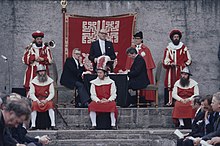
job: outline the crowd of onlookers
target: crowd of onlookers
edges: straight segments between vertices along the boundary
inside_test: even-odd
[[[184,138],[178,139],[177,142],[177,146],[197,146],[203,143],[204,141],[212,145],[220,145],[220,112],[220,92],[218,92],[213,95],[214,96],[208,95],[206,97],[196,96],[193,99],[192,106],[193,108],[196,112],[194,118],[192,118],[191,132],[184,135]]]

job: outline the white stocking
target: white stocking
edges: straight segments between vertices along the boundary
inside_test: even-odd
[[[53,109],[49,109],[48,112],[49,110],[49,115],[51,122],[51,126],[55,126],[55,113]]]
[[[184,124],[183,119],[178,119],[180,124],[180,125],[184,126]]]
[[[36,122],[37,112],[35,111],[34,110],[31,114],[31,127],[36,127]]]
[[[96,112],[90,111],[90,117],[92,124],[92,126],[96,126]]]
[[[116,122],[115,113],[113,112],[110,113],[111,121],[111,126],[116,126]]]

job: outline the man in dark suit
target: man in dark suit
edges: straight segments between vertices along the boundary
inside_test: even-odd
[[[192,131],[188,134],[186,134],[184,139],[179,139],[177,142],[177,146],[193,146],[193,141],[190,139],[187,138],[190,136],[191,136],[195,138],[198,137],[203,137],[203,136],[208,134],[212,132],[213,132],[214,128],[213,126],[215,121],[216,121],[216,114],[217,113],[213,112],[211,105],[212,100],[212,96],[208,95],[207,96],[201,99],[201,106],[200,110],[198,109],[195,116],[194,120],[192,124]],[[197,107],[194,105],[198,105],[200,101],[197,100],[199,100],[199,96],[195,96],[193,102],[193,107]]]
[[[212,105],[211,103],[213,111],[215,111],[216,112],[218,116],[215,122],[214,123],[214,131],[200,138],[201,137],[197,138],[196,139],[194,142],[194,146],[198,146],[199,145],[201,140],[206,140],[204,141],[210,140],[215,137],[219,137],[220,135],[220,114],[219,116],[220,108],[220,92],[218,92],[214,94],[212,100]]]
[[[97,58],[103,55],[106,55],[110,57],[112,61],[113,60],[117,58],[116,57],[114,50],[113,43],[109,41],[106,40],[107,35],[107,31],[104,29],[102,29],[100,30],[98,35],[99,39],[93,42],[92,43],[90,49],[89,55],[88,59],[92,61],[93,65],[94,73],[96,70]]]
[[[128,74],[129,79],[128,88],[131,89],[135,90],[145,88],[150,83],[147,74],[146,65],[144,60],[141,56],[137,54],[137,50],[134,48],[128,48],[126,52],[128,56],[129,57],[134,60],[134,61]]]
[[[27,120],[29,117],[31,113],[31,109],[27,102],[23,99],[18,99],[20,100],[15,100],[11,101],[5,105],[3,110],[0,110],[0,146],[5,146],[7,145],[3,143],[8,141],[10,140],[5,139],[5,135],[7,135],[8,131],[8,127],[16,127],[20,124]]]
[[[204,124],[205,110],[204,112],[202,105],[201,107],[202,97],[198,96],[195,96],[192,103],[192,108],[196,110],[195,118],[194,119],[192,125],[192,130],[191,132],[184,135],[185,137],[185,138],[179,139],[177,141],[177,146],[192,145],[193,143],[193,141],[189,139],[186,138],[188,137],[190,136],[195,137],[200,137],[204,135]]]
[[[82,76],[83,71],[85,71],[85,69],[82,63],[81,58],[81,52],[79,48],[75,48],[72,53],[72,57],[67,58],[65,63],[64,66],[60,81],[61,85],[63,85],[68,88],[70,89],[74,89],[75,86],[77,88],[81,103],[86,106],[88,105],[88,102],[90,98],[89,95],[86,90],[83,83]]]
[[[137,54],[137,50],[136,49],[131,47],[132,48],[128,48],[126,52],[129,58],[133,59],[134,60],[129,72],[128,73],[129,80],[128,85],[128,89],[136,90],[145,88],[146,87],[150,84],[150,82],[148,78],[146,67],[146,64],[144,60],[141,56]],[[131,102],[132,99],[131,98],[129,102]]]

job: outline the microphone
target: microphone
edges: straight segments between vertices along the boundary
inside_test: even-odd
[[[6,62],[8,60],[6,56],[2,55],[1,56]]]

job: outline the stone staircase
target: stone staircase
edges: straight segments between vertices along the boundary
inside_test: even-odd
[[[29,134],[33,136],[48,134],[52,141],[49,145],[52,146],[175,146],[177,137],[173,133],[175,129],[171,118],[172,108],[123,108],[119,108],[118,126],[119,130],[88,130],[91,125],[87,109],[79,108],[60,108],[57,110],[61,113],[57,115],[57,126],[59,130],[55,131],[43,130],[29,131]],[[67,124],[65,124],[60,115],[62,116]],[[190,130],[183,130],[184,134]]]

